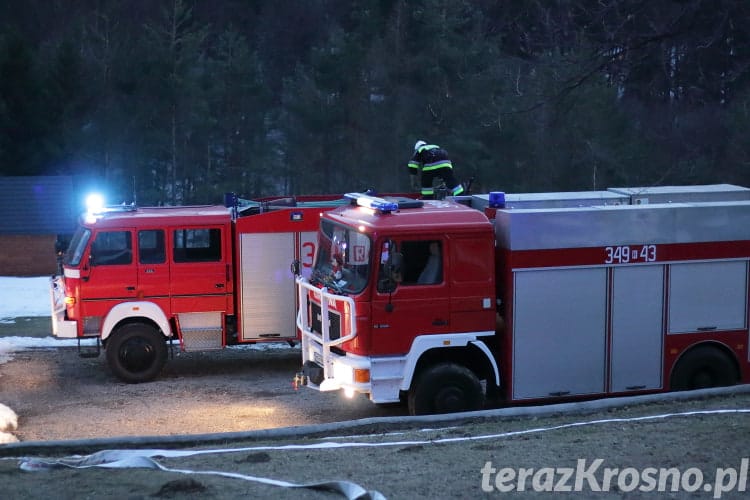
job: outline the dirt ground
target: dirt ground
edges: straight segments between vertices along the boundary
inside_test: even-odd
[[[641,404],[603,410],[541,416],[508,416],[497,410],[473,417],[404,418],[405,409],[376,407],[364,398],[345,400],[339,395],[291,388],[291,376],[299,364],[299,352],[291,349],[268,352],[227,351],[185,355],[170,361],[158,381],[137,385],[120,384],[108,371],[103,359],[80,359],[72,349],[22,351],[0,368],[0,400],[19,415],[18,444],[0,446],[0,480],[3,498],[197,498],[342,498],[340,494],[318,488],[287,487],[329,481],[349,481],[363,487],[361,498],[454,498],[514,496],[534,499],[557,487],[561,498],[601,497],[746,498],[750,437],[750,389],[738,394]],[[40,460],[86,455],[112,449],[127,450],[141,459],[137,467],[46,467]],[[322,425],[297,429],[288,426]]]
[[[263,351],[239,349],[182,354],[170,359],[158,380],[143,384],[123,384],[110,373],[103,354],[96,358],[80,358],[75,348],[25,350],[15,353],[12,361],[0,365],[0,402],[14,410],[19,419],[18,429],[14,434],[21,441],[44,441],[135,436],[156,436],[244,431],[313,424],[407,413],[403,408],[379,408],[360,395],[350,400],[337,393],[321,393],[305,388],[294,390],[292,379],[300,364],[301,355],[299,349],[286,348]]]

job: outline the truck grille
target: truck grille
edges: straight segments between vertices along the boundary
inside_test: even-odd
[[[338,340],[341,336],[341,323],[340,314],[334,311],[328,310],[329,330],[329,340]],[[320,305],[311,302],[311,324],[313,331],[320,333],[322,336],[322,318]]]

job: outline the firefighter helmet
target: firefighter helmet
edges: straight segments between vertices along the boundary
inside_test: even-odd
[[[414,149],[415,152],[419,150],[419,148],[427,144],[426,142],[422,140],[418,140],[415,144]]]

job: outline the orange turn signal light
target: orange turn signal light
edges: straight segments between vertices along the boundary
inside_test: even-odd
[[[354,383],[370,383],[370,369],[354,369]]]
[[[71,296],[66,296],[64,300],[64,302],[67,306],[71,306],[75,305],[76,301],[76,298]]]

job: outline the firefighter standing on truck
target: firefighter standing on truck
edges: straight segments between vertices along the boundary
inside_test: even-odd
[[[441,178],[445,183],[451,196],[456,196],[462,193],[464,189],[460,182],[457,181],[453,173],[452,164],[447,152],[442,148],[437,145],[427,143],[419,139],[414,146],[414,153],[408,165],[412,189],[416,190],[418,188],[417,175],[421,172],[421,194],[423,199],[434,199],[433,178]]]

